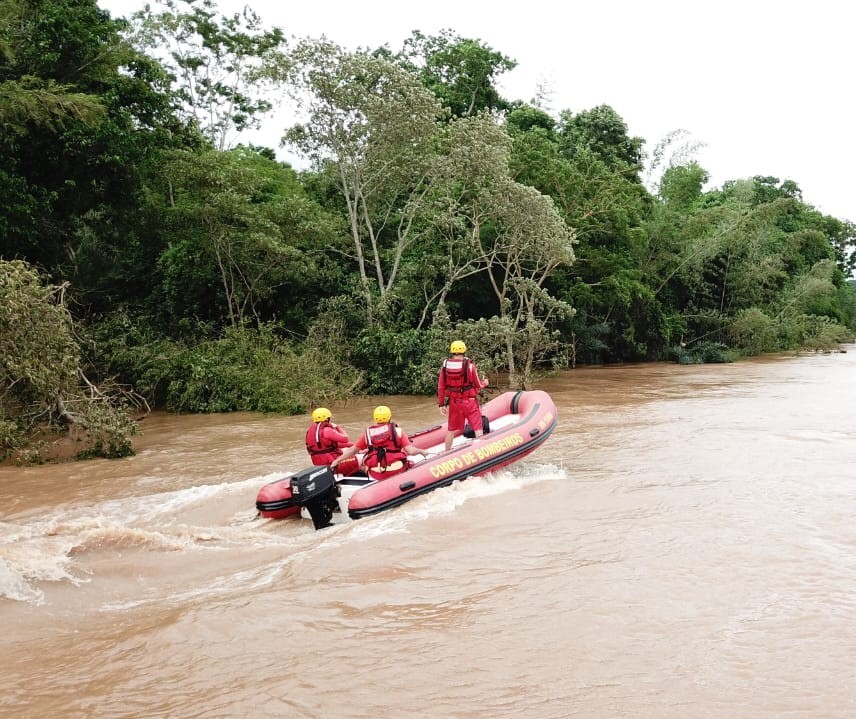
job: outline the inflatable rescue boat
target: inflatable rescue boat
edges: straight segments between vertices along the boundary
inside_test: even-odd
[[[344,477],[334,473],[328,466],[314,466],[263,486],[257,495],[256,506],[262,518],[282,518],[299,515],[312,519],[316,529],[330,525],[337,511],[353,519],[375,514],[402,504],[420,495],[469,477],[482,475],[520,460],[544,443],[557,425],[555,404],[545,391],[535,390],[502,393],[482,406],[484,435],[477,437],[469,427],[454,440],[452,448],[445,452],[444,440],[447,429],[446,423],[408,434],[412,444],[422,451],[422,458],[412,456],[413,466],[382,481],[359,475]]]

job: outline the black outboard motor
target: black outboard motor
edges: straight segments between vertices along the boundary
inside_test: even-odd
[[[290,486],[293,499],[299,505],[306,508],[312,519],[316,530],[332,525],[332,514],[339,509],[337,498],[339,494],[334,475],[329,466],[322,466],[307,469],[297,473],[290,478]]]

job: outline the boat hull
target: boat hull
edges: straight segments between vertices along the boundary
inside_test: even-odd
[[[348,503],[348,514],[353,520],[381,512],[409,501],[415,497],[464,479],[497,470],[518,461],[535,450],[549,438],[557,423],[555,404],[546,392],[536,391],[506,392],[482,406],[482,414],[487,417],[491,427],[502,425],[487,434],[469,441],[457,442],[452,449],[431,455],[405,472],[385,480],[368,484],[354,492]],[[446,435],[446,423],[439,427],[411,437],[413,444],[423,449],[430,449]]]

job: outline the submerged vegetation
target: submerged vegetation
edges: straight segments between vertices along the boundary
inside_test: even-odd
[[[0,444],[0,457],[37,462],[46,430],[71,435],[79,456],[121,457],[132,452],[133,416],[154,407],[180,412],[252,411],[293,413],[355,393],[430,393],[450,338],[464,336],[480,366],[523,388],[542,372],[584,364],[667,359],[682,363],[730,361],[741,356],[800,349],[828,350],[853,339],[856,322],[854,224],[823,214],[804,201],[795,181],[765,176],[738,178],[711,189],[684,131],[673,132],[649,152],[611,106],[553,114],[538,105],[500,96],[496,80],[516,62],[483,43],[448,31],[432,38],[415,31],[400,49],[346,50],[323,39],[288,40],[278,28],[267,29],[251,10],[224,17],[210,1],[169,0],[126,19],[114,19],[92,1],[0,0]],[[289,97],[301,120],[283,131],[283,144],[305,160],[305,171],[276,160],[274,149],[232,144],[240,131],[257,126],[272,107],[271,96]]]

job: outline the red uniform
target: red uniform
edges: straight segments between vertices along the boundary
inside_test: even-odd
[[[391,422],[369,426],[365,432],[355,443],[358,450],[367,452],[362,460],[370,476],[376,479],[383,479],[394,475],[408,469],[411,465],[403,448],[411,444],[408,436],[396,423]]]
[[[475,364],[467,357],[454,356],[445,360],[439,374],[437,392],[439,406],[443,406],[448,402],[447,426],[449,431],[464,431],[465,421],[469,422],[471,428],[479,430],[482,426],[481,412],[478,400],[478,393],[487,383],[481,381]]]
[[[339,427],[328,420],[321,422],[313,423],[307,430],[305,441],[307,450],[310,455],[313,465],[328,465],[336,458],[342,454],[342,448],[352,446],[347,434]],[[359,467],[356,458],[343,460],[337,467],[337,471],[343,475],[350,475]]]

